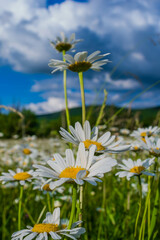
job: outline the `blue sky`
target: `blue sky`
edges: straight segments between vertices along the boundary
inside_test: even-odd
[[[85,87],[86,93],[86,102],[88,105],[94,103],[101,104],[103,100],[103,87],[108,91],[108,103],[121,106],[127,103],[135,96],[149,86],[160,79],[159,65],[160,45],[160,19],[159,14],[160,6],[160,2],[157,0],[150,2],[147,0],[85,0],[81,1],[43,0],[5,0],[5,4],[0,1],[0,21],[1,25],[0,34],[0,80],[1,84],[0,93],[0,104],[9,105],[19,105],[30,109],[39,114],[54,112],[64,109],[63,84],[62,75],[61,71],[52,75],[48,63],[51,58],[61,59],[61,54],[57,53],[49,44],[49,40],[53,40],[63,31],[68,37],[75,31],[77,39],[84,39],[84,41],[76,45],[76,51],[87,51],[91,53],[96,50],[100,50],[103,53],[110,52],[109,58],[112,62],[107,64],[100,73],[94,72],[90,70],[84,74]],[[138,98],[131,106],[135,108],[151,107],[160,105],[160,83]],[[69,107],[81,106],[79,83],[76,75],[68,71],[68,85]],[[99,96],[96,92],[101,89]]]

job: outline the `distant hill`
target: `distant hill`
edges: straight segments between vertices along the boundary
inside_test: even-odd
[[[121,118],[121,119],[128,118],[132,118],[136,115],[139,119],[139,121],[144,123],[144,127],[146,124],[146,126],[151,125],[154,121],[157,115],[160,110],[160,107],[153,107],[155,108],[135,109],[131,109],[131,110],[127,108],[122,111],[117,117],[118,119]],[[49,121],[62,121],[63,123],[63,118],[65,123],[65,111],[59,111],[61,112],[57,112],[48,114],[41,115],[37,115],[38,120],[40,121],[44,120],[48,122]],[[98,116],[99,112],[101,106],[89,106],[86,108],[87,118],[91,123],[95,123]],[[81,107],[79,107],[75,108],[69,109],[72,122],[72,124],[77,121],[80,121],[81,119]],[[115,106],[106,106],[104,111],[104,115],[103,119],[107,120],[115,114],[120,108],[119,108]]]
[[[66,116],[65,111],[42,115],[36,116],[32,111],[23,109],[22,114],[24,115],[24,119],[23,126],[21,120],[19,116],[14,112],[10,112],[7,114],[0,113],[0,131],[3,135],[3,138],[11,138],[14,136],[22,136],[22,132],[23,134],[25,129],[25,135],[36,135],[39,137],[54,137],[55,135],[59,136],[59,131],[60,127],[66,128]],[[105,125],[105,128],[108,129],[113,126],[118,127],[119,129],[123,128],[127,128],[131,130],[135,129],[139,127],[146,127],[150,125],[156,126],[156,125],[160,127],[160,107],[134,110],[130,109],[124,109],[120,112],[120,108],[113,106],[105,106],[104,113],[100,121],[100,125]],[[92,127],[95,125],[100,111],[101,106],[88,106],[86,109],[86,119],[90,121]],[[71,121],[72,126],[77,121],[81,121],[81,107],[70,109]],[[121,113],[117,114],[117,110]]]

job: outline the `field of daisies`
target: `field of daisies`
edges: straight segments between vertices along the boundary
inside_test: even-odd
[[[25,136],[25,125],[22,123],[22,139],[0,140],[0,194],[1,198],[0,219],[0,239],[23,240],[73,239],[96,240],[149,240],[160,239],[159,227],[160,223],[160,214],[159,193],[160,187],[159,172],[160,142],[160,126],[149,126],[145,128],[138,128],[133,131],[126,129],[110,128],[106,125],[100,126],[106,101],[106,94],[98,116],[93,127],[86,118],[85,89],[84,90],[85,72],[90,69],[94,71],[103,71],[103,65],[109,64],[109,53],[102,54],[97,50],[89,55],[86,51],[70,54],[66,53],[75,47],[81,40],[75,40],[75,33],[68,38],[62,33],[56,40],[51,42],[52,47],[62,55],[62,60],[51,59],[49,63],[53,74],[57,71],[61,71],[64,85],[64,95],[67,129],[60,127],[58,136],[48,139],[39,139],[35,136]],[[82,108],[82,118],[72,126],[68,107],[67,86],[67,71],[74,72],[80,85]],[[12,108],[7,109],[16,112],[24,122],[23,115]]]

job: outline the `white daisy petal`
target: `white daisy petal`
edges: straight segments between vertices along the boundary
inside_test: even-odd
[[[60,186],[69,180],[68,178],[62,178],[58,180],[50,183],[49,186],[51,190],[55,189],[55,188]]]
[[[80,123],[78,122],[76,122],[75,125],[75,129],[79,134],[79,138],[80,136],[81,141],[85,141],[85,137],[84,132]]]
[[[68,149],[66,151],[66,162],[69,167],[74,166],[75,165],[75,161],[72,150]]]
[[[85,139],[90,139],[91,137],[91,129],[89,121],[85,121],[84,125]]]
[[[49,234],[50,234],[52,238],[56,240],[57,239],[61,239],[61,238],[57,233],[53,232],[49,232]]]
[[[72,64],[74,63],[74,59],[71,55],[67,54],[65,54],[64,58],[69,62]]]
[[[34,232],[28,235],[28,236],[23,239],[25,240],[32,240],[37,234],[38,233]]]
[[[60,222],[60,208],[56,208],[53,212],[53,222],[54,224],[58,224],[59,226]]]

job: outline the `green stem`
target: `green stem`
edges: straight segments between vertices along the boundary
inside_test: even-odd
[[[139,233],[139,240],[142,240],[142,236],[143,238],[142,233],[144,228],[146,215],[148,206],[148,201],[149,203],[151,189],[149,189],[146,200],[145,205],[145,207],[144,211],[141,225]]]
[[[138,175],[139,187],[139,194],[140,196],[139,207],[136,219],[135,226],[134,237],[136,238],[137,231],[137,227],[139,218],[141,212],[142,198],[142,191],[141,180],[140,175]]]
[[[105,106],[106,105],[107,97],[108,94],[106,90],[104,88],[104,100],[99,113],[96,123],[96,126],[98,126],[101,121],[102,117],[103,118]]]
[[[21,230],[21,208],[22,204],[23,190],[23,186],[20,186],[20,192],[19,201],[18,214],[18,230]]]
[[[154,182],[155,184],[154,188],[156,189],[154,203],[154,208],[153,206],[151,221],[150,226],[150,230],[148,239],[151,239],[152,235],[153,235],[154,229],[155,228],[158,216],[159,208],[159,203],[160,189],[159,191],[160,187],[159,174],[158,170],[159,168],[158,160],[158,156],[155,160],[155,164],[154,169],[156,171],[157,179],[155,179],[156,181]],[[153,185],[153,182],[152,183]],[[152,188],[152,185],[151,186]]]
[[[79,201],[79,221],[82,221],[83,217],[83,193],[84,189],[83,186],[80,186],[80,190]]]
[[[78,73],[79,77],[80,84],[81,94],[82,108],[82,123],[84,126],[85,118],[85,113],[86,115],[85,110],[85,96],[84,89],[83,76],[83,72],[80,72]]]
[[[48,191],[47,193],[47,202],[49,211],[51,212],[51,206],[50,199],[50,195]]]
[[[52,196],[52,213],[54,209],[54,196]]]
[[[150,200],[150,195],[149,193],[148,206],[148,240],[150,239],[150,223],[151,225],[150,220],[150,215],[151,217],[150,210],[150,203],[151,205]],[[151,184],[151,178],[149,175],[148,180],[148,192],[150,192]]]
[[[72,195],[72,206],[71,211],[70,218],[68,226],[68,229],[72,229],[71,228],[75,214],[76,207],[77,197],[77,185],[75,184],[73,184]]]
[[[36,223],[30,213],[26,207],[25,206],[24,212],[26,212],[29,218],[33,225]],[[23,204],[22,205],[23,207]]]
[[[103,232],[104,230],[104,232],[106,231],[106,227],[103,227],[103,225],[104,221],[105,223],[104,218],[106,214],[107,209],[106,208],[106,180],[104,176],[103,183],[103,193],[102,204],[101,209],[102,207],[102,212],[100,214],[100,218],[98,231],[98,235],[97,239],[100,240],[102,239],[101,236]],[[107,239],[107,236],[104,238]],[[105,210],[103,213],[103,209]]]
[[[84,89],[83,76],[83,72],[80,72],[78,73],[79,77],[80,85],[81,93],[82,109],[82,123],[84,126],[86,114],[85,107],[85,96]],[[80,186],[80,192],[79,199],[80,207],[79,220],[82,221],[83,204],[83,186]]]
[[[36,223],[37,225],[39,223],[46,209],[46,206],[44,206],[43,209],[42,209],[40,214]]]
[[[66,117],[67,123],[68,131],[71,131],[69,130],[70,122],[70,118],[68,106],[67,91],[67,74],[65,69],[63,72],[63,81],[64,89],[65,103]],[[65,53],[65,50],[63,50],[62,54],[63,52],[63,61],[65,62],[66,61],[64,57]]]

